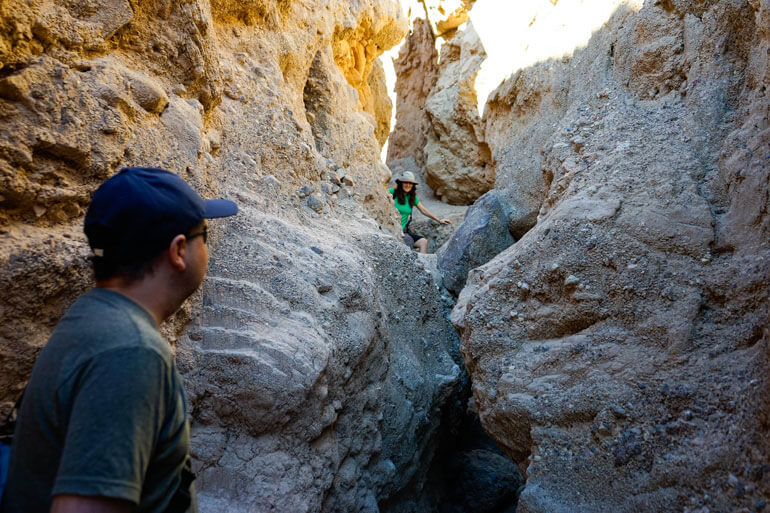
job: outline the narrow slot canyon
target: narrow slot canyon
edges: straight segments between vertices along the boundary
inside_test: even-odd
[[[198,510],[202,513],[320,512],[417,513],[768,512],[770,499],[770,8],[768,0],[521,0],[365,0],[335,3],[316,0],[91,0],[0,2],[0,416],[6,418],[27,382],[37,357],[70,305],[94,284],[83,219],[97,186],[125,166],[161,167],[179,175],[204,197],[231,199],[240,207],[237,216],[208,222],[208,271],[199,289],[160,326],[184,383]],[[428,255],[406,244],[391,189],[402,179],[415,184],[418,199],[408,230],[428,240]]]

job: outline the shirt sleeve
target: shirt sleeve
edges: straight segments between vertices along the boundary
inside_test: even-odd
[[[415,198],[415,206],[419,204],[419,199],[416,195]]]
[[[60,464],[52,493],[108,497],[128,500],[136,504],[140,502],[143,480],[165,415],[169,376],[168,365],[160,355],[147,348],[133,347],[113,350],[97,355],[77,375],[72,398],[72,405]]]

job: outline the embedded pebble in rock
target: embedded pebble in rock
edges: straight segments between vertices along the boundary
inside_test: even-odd
[[[298,197],[303,198],[310,196],[314,191],[315,193],[315,187],[308,185],[301,187],[298,192]]]
[[[313,193],[307,197],[307,202],[308,207],[315,211],[320,213],[323,210],[325,203],[321,196],[317,193]]]

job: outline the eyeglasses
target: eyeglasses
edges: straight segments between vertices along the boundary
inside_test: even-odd
[[[189,234],[187,237],[188,240],[191,240],[196,237],[200,236],[204,237],[203,238],[204,245],[207,241],[208,229],[208,227],[204,227],[201,231]]]

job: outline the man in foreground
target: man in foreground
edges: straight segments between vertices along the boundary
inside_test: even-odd
[[[157,330],[160,323],[178,309],[202,282],[208,261],[206,219],[234,215],[238,206],[227,200],[203,200],[180,177],[167,171],[149,168],[126,168],[102,184],[93,197],[85,219],[85,231],[92,249],[96,287],[79,298],[62,319],[37,360],[23,398],[12,449],[8,482],[0,509],[3,513],[72,512],[180,512],[197,510],[191,469],[189,427],[184,393],[170,347]]]

